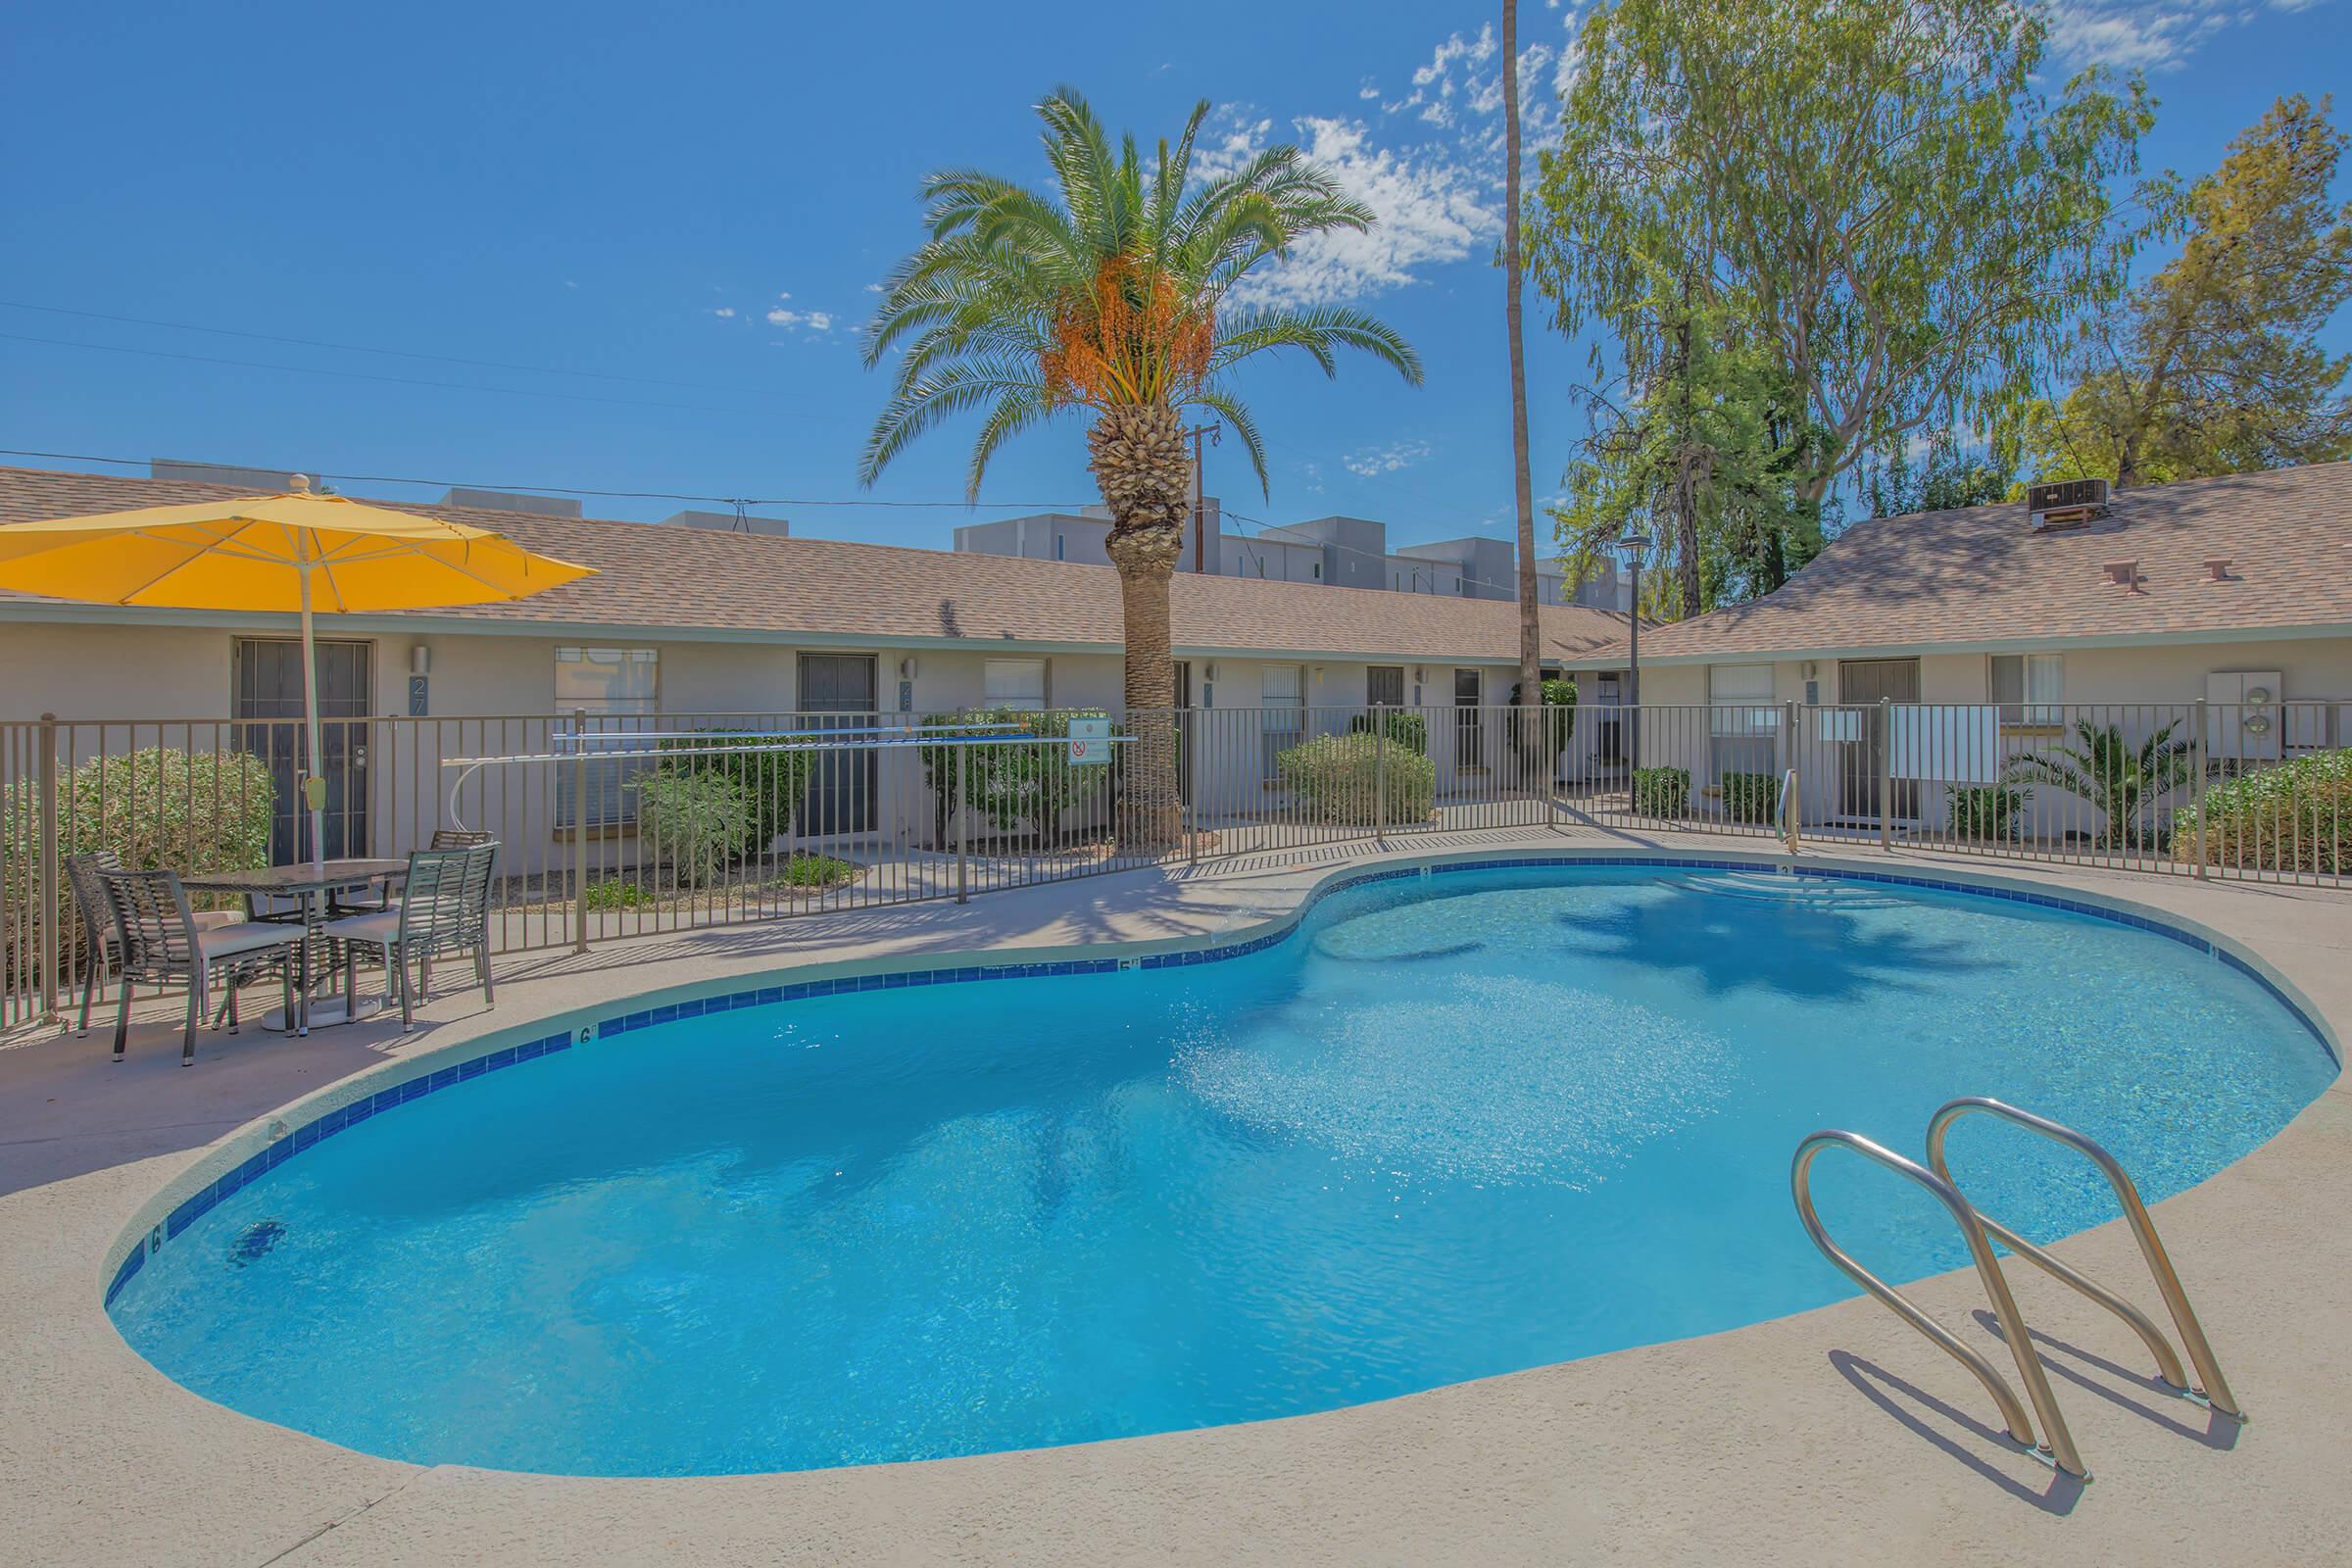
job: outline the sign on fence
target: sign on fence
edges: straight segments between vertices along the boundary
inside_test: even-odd
[[[1107,717],[1090,718],[1072,718],[1069,722],[1068,743],[1070,763],[1078,765],[1106,765],[1111,756],[1110,721]]]

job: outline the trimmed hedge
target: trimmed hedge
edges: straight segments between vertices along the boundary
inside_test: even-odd
[[[1309,819],[1336,824],[1416,823],[1428,819],[1435,806],[1436,764],[1429,758],[1395,744],[1383,750],[1375,734],[1355,732],[1316,738],[1276,755],[1276,778]]]
[[[1719,775],[1719,790],[1724,815],[1729,821],[1744,824],[1770,823],[1773,819],[1781,781],[1774,774],[1754,772],[1726,772]]]
[[[1690,798],[1690,773],[1685,768],[1660,766],[1635,769],[1632,777],[1631,794],[1633,809],[1637,814],[1666,818],[1688,817]]]
[[[2029,792],[2013,786],[1987,785],[1984,786],[1954,786],[1949,793],[1950,829],[1955,836],[1981,842],[2016,841],[2023,830],[2023,808]]]
[[[1391,744],[1402,746],[1416,755],[1426,755],[1428,748],[1428,728],[1425,716],[1405,709],[1385,708],[1379,710],[1378,729],[1385,729]],[[1349,733],[1377,734],[1372,713],[1359,713],[1349,719]]]
[[[2332,874],[2352,873],[2352,748],[2308,756],[2208,786],[2202,806],[2185,807],[2172,817],[2169,848],[2175,859],[2197,859],[2201,825],[2205,863],[2242,868]]]

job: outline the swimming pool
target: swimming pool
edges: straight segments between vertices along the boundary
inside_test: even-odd
[[[2027,903],[1766,870],[1552,866],[1455,871],[1347,887],[1316,904],[1288,937],[1223,962],[851,991],[624,1028],[421,1093],[238,1179],[120,1279],[111,1309],[126,1340],[174,1380],[235,1408],[367,1451],[421,1462],[599,1475],[720,1474],[899,1460],[1067,1443],[1306,1412],[1770,1318],[1853,1294],[1804,1238],[1788,1203],[1788,1154],[1817,1126],[1847,1126],[1915,1152],[1930,1110],[1956,1094],[1992,1094],[2084,1129],[2116,1150],[2151,1200],[2203,1179],[2272,1136],[2336,1070],[2312,1031],[2246,972],[2152,931]],[[1982,1206],[2045,1241],[2113,1215],[2095,1173],[2017,1132],[1984,1122],[1954,1132],[1953,1165]],[[1965,1261],[1926,1196],[1848,1160],[1817,1172],[1821,1212],[1848,1249],[1896,1281]]]

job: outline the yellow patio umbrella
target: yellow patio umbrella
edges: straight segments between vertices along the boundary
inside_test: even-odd
[[[593,568],[535,554],[498,533],[309,491],[308,478],[295,474],[289,493],[0,525],[0,589],[90,603],[299,614],[303,652],[306,731],[311,771],[301,790],[312,818],[313,862],[322,861],[325,780],[317,774],[322,754],[315,676],[314,612],[343,613],[477,605],[516,600],[594,573]]]

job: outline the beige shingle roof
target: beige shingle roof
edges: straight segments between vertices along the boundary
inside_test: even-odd
[[[600,568],[600,574],[514,604],[411,612],[425,619],[525,625],[739,631],[747,637],[852,639],[877,644],[937,641],[1115,647],[1122,641],[1117,578],[1110,567],[827,541],[752,536],[654,524],[396,503],[374,503],[504,533],[537,551]],[[1179,573],[1172,586],[1174,641],[1179,652],[1516,662],[1517,608],[1504,603]],[[0,523],[233,497],[234,486],[0,466]],[[1546,608],[1542,612],[1546,660],[1568,659],[1623,635],[1624,618],[1583,608]]]
[[[2120,641],[2296,628],[2352,628],[2352,464],[2336,463],[2118,492],[2106,517],[2080,528],[2034,533],[2022,503],[1871,519],[1849,529],[1783,588],[1761,600],[1642,632],[1642,659],[1935,648],[2098,638]],[[2138,588],[2115,584],[2107,566],[2135,561]],[[2229,581],[2212,581],[2208,559],[2230,560]]]

